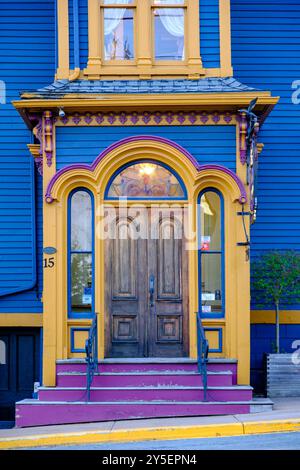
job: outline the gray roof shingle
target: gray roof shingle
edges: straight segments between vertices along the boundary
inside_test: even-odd
[[[57,80],[52,84],[31,93],[37,97],[42,98],[60,98],[67,94],[139,94],[182,93],[197,93],[250,92],[259,90],[249,87],[241,83],[231,76],[226,78],[206,78],[195,80],[182,79],[142,80],[79,80],[71,82],[68,80]]]

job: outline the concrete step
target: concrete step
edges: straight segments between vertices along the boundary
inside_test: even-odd
[[[123,387],[142,386],[199,386],[203,385],[203,378],[198,372],[190,371],[174,371],[171,373],[166,371],[135,372],[95,373],[93,381],[93,386],[98,387],[112,387],[119,386]],[[57,375],[57,387],[81,387],[86,385],[86,372],[59,372]],[[233,376],[231,371],[225,371],[215,372],[209,371],[207,376],[208,386],[229,386],[233,384]]]
[[[186,387],[173,386],[143,387],[95,387],[93,383],[90,394],[90,401],[112,402],[129,401],[143,401],[164,400],[189,402],[192,401],[199,401],[204,399],[204,390],[202,386]],[[44,387],[40,387],[38,394],[38,399],[42,401],[80,401],[86,399],[86,391],[85,387],[58,387],[52,388]],[[252,400],[252,387],[248,386],[237,386],[219,387],[208,387],[207,392],[207,398],[211,401],[231,401]]]

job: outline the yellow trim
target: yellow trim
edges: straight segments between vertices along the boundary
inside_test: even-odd
[[[274,311],[270,310],[251,310],[251,324],[275,324],[275,319],[276,315]],[[300,324],[300,310],[281,310],[280,313],[280,324]]]
[[[231,58],[231,25],[230,4],[230,0],[219,0],[219,20],[220,42],[220,60],[221,70],[222,76],[232,76],[233,72]]]
[[[218,170],[207,170],[199,173],[189,159],[178,150],[165,143],[147,140],[124,143],[124,145],[113,150],[101,160],[93,172],[85,169],[80,171],[72,169],[62,174],[53,186],[52,196],[56,202],[44,205],[44,229],[47,236],[47,245],[57,247],[57,268],[44,273],[48,275],[45,284],[47,290],[44,294],[45,316],[48,320],[47,326],[49,330],[46,336],[49,342],[48,352],[44,350],[45,385],[55,385],[55,363],[54,352],[56,348],[56,359],[66,359],[68,355],[67,329],[70,323],[67,319],[67,242],[66,229],[68,196],[73,189],[79,186],[88,188],[94,195],[96,208],[95,227],[101,230],[103,208],[105,204],[103,196],[110,177],[121,166],[135,160],[147,157],[161,162],[173,168],[180,176],[186,186],[188,195],[190,229],[197,234],[197,200],[199,192],[208,187],[213,186],[223,194],[225,209],[225,238],[226,248],[225,275],[227,280],[226,297],[227,320],[223,320],[224,338],[222,356],[239,359],[238,380],[240,384],[249,384],[249,331],[250,327],[249,310],[249,265],[246,261],[245,248],[236,246],[239,241],[244,240],[244,235],[241,218],[236,215],[239,206],[236,202],[241,194],[236,182],[227,174]],[[104,301],[105,297],[104,242],[100,237],[96,237],[95,244],[96,255],[95,276],[96,289],[95,308],[99,315],[99,357],[103,359],[105,340],[104,330],[105,307]],[[196,312],[198,308],[198,259],[197,244],[193,243],[189,251],[189,317],[190,339],[190,357],[196,358]],[[215,324],[213,320],[208,320],[203,323]],[[242,311],[243,315],[237,314]]]
[[[58,338],[57,332],[64,328],[64,323],[61,318],[57,318],[57,307],[61,302],[59,294],[54,287],[56,282],[62,282],[61,278],[62,274],[57,267],[57,253],[50,256],[54,258],[54,267],[45,269],[43,273],[43,301],[44,311],[43,354],[44,360],[48,367],[44,367],[43,376],[43,381],[49,385],[55,385],[56,375],[57,342]],[[43,201],[43,242],[44,246],[56,246],[56,232],[57,228],[56,211],[54,207],[51,207]],[[56,129],[53,125],[53,135],[52,140],[53,150],[52,165],[48,167],[45,149],[45,135],[43,138],[43,191],[45,193],[48,183],[54,175],[56,171],[56,147],[55,149],[56,137],[55,135]],[[43,117],[43,130],[45,125],[44,121],[45,117]],[[44,255],[45,259],[49,255]]]
[[[39,313],[35,314],[23,313],[22,314],[18,313],[0,313],[0,327],[43,327],[43,315]]]
[[[195,111],[199,107],[206,110],[216,109],[220,112],[227,109],[235,110],[235,107],[246,106],[254,97],[258,97],[258,101],[256,107],[257,111],[263,111],[267,107],[273,107],[278,101],[280,97],[273,97],[269,91],[264,92],[211,93],[191,94],[125,94],[97,94],[97,96],[90,94],[66,94],[62,99],[37,99],[36,94],[28,93],[22,94],[22,100],[12,102],[16,109],[38,109],[63,107],[67,110],[79,111],[88,109],[92,110],[106,108],[110,110],[113,106],[117,110],[124,107],[132,109],[136,108],[153,106],[161,108],[168,106],[174,106],[178,109],[182,110],[184,106],[191,106]]]
[[[19,436],[0,438],[0,449],[7,449],[28,448],[46,446],[55,446],[71,444],[105,443],[138,441],[186,439],[205,438],[259,434],[282,432],[299,432],[300,428],[300,418],[290,418],[279,420],[248,421],[241,418],[234,418],[231,422],[185,426],[138,428],[131,428],[120,430],[104,430],[100,431],[94,430],[68,433],[36,434],[28,434],[25,428]]]
[[[69,79],[69,23],[68,0],[58,0],[57,3],[57,12],[58,34],[58,68],[56,74],[57,79]]]

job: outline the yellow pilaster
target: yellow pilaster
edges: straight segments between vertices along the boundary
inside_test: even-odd
[[[101,64],[101,49],[102,45],[101,36],[100,6],[100,0],[88,0],[88,46],[89,50],[88,59],[88,63],[87,68],[84,72],[91,78],[100,78],[99,71]]]
[[[151,78],[152,57],[151,42],[144,39],[151,36],[151,16],[149,13],[149,5],[147,1],[142,1],[137,9],[136,14],[137,41],[137,64],[140,71],[140,78],[144,79]]]
[[[189,78],[197,79],[200,75],[204,75],[204,71],[202,67],[202,61],[200,55],[200,44],[199,21],[199,0],[189,0],[189,5],[187,9],[187,27],[188,49],[188,58],[189,74]]]
[[[243,385],[248,385],[250,381],[250,261],[247,255],[247,247],[243,246],[236,247],[237,270],[236,283],[236,303],[237,307],[236,326],[236,333],[235,338],[238,363],[238,384]],[[238,225],[237,230],[238,238],[238,242],[245,242],[246,238],[244,230],[241,216],[238,216]],[[248,237],[250,237],[250,218],[245,215],[245,224]],[[246,211],[250,210],[248,205],[245,208]]]
[[[231,55],[231,25],[230,4],[230,0],[219,0],[219,15],[220,37],[220,56],[221,76],[232,76],[233,74]]]
[[[57,0],[57,17],[58,39],[58,60],[57,79],[67,79],[69,76],[69,21],[68,4],[68,0]]]
[[[57,297],[56,293],[57,269],[57,253],[53,254],[48,254],[44,253],[43,266],[43,301],[44,305],[43,322],[44,331],[43,334],[43,381],[44,385],[51,386],[55,386],[57,335]],[[55,153],[53,143],[55,140],[55,129],[52,125],[52,115],[50,111],[45,111],[43,115],[43,194],[45,194],[47,186],[50,180],[54,175],[56,170]],[[44,247],[51,247],[56,248],[56,204],[47,204],[44,198],[43,207],[43,241]]]

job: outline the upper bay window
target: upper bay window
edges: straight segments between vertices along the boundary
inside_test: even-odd
[[[153,42],[152,47],[154,60],[184,60],[185,38],[185,10],[187,5],[185,0],[152,0],[149,3],[148,13],[151,7],[152,22],[152,33]],[[104,37],[104,57],[106,61],[119,60],[131,60],[135,58],[136,14],[136,8],[138,8],[139,0],[103,0],[102,15],[102,21]]]
[[[200,54],[199,31],[199,0],[89,0],[89,62],[85,73],[92,78],[107,76],[124,75],[122,76],[138,75],[142,78],[150,78],[155,75],[187,75],[191,78],[197,78],[204,74]]]

